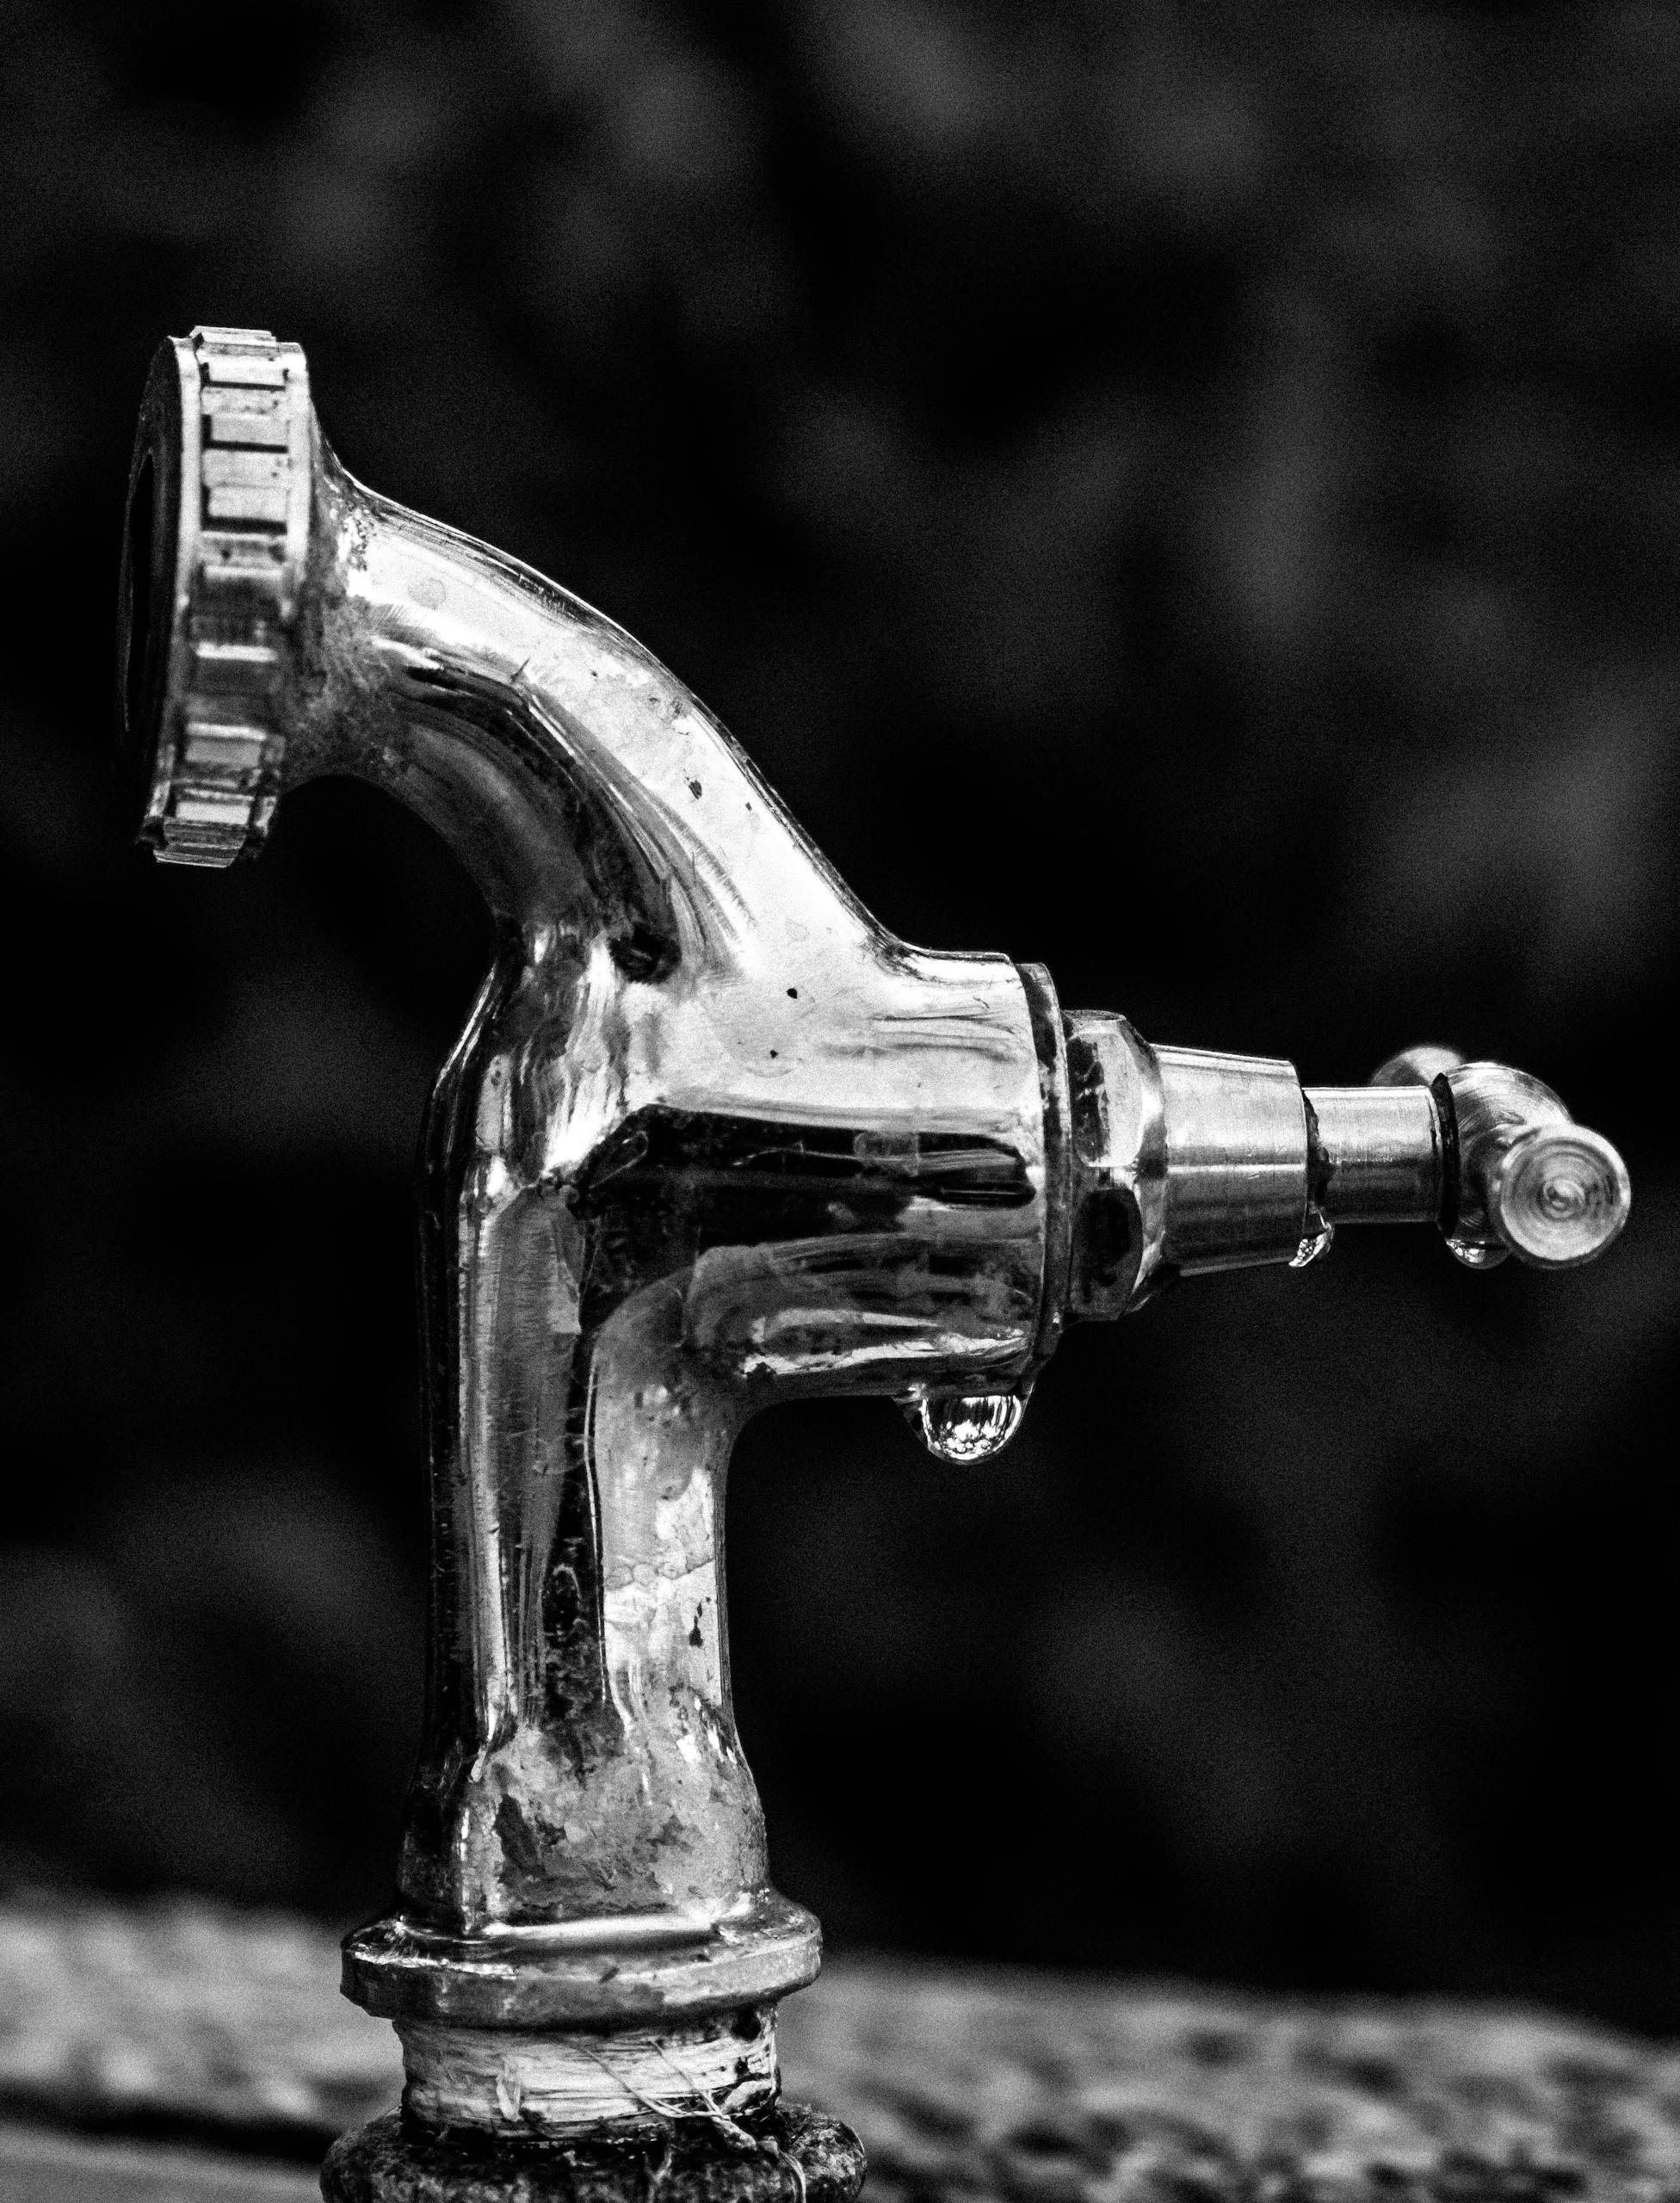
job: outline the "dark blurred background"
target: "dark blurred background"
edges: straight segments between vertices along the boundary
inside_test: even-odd
[[[1650,2027],[1680,2027],[1673,1459],[1676,1178],[1660,1036],[1672,1021],[1680,599],[1680,15],[1649,6],[1490,10],[789,0],[182,6],[8,0],[0,28],[0,850],[3,850],[5,1262],[0,1341],[0,1879],[14,1887],[190,1888],[351,1919],[385,1902],[417,1712],[423,1528],[411,1272],[411,1165],[423,1102],[486,956],[475,895],[423,828],[364,789],[319,783],[288,801],[264,862],[223,877],[164,871],[131,850],[108,771],[114,589],[127,449],[150,350],[195,322],[261,324],[306,345],[324,426],[354,472],[550,571],[641,636],[717,709],[873,910],[910,939],[1046,960],[1067,1001],[1122,1008],[1158,1040],[1289,1054],[1312,1080],[1356,1080],[1399,1045],[1437,1039],[1535,1069],[1626,1148],[1637,1192],[1628,1237],[1603,1267],[1563,1278],[1463,1273],[1430,1234],[1348,1235],[1315,1270],[1209,1280],[1062,1348],[1014,1449],[982,1472],[935,1466],[886,1403],[777,1410],[749,1430],[729,1501],[736,1688],[783,1886],[822,1912],[832,1942],[1298,1984],[1533,1994]]]

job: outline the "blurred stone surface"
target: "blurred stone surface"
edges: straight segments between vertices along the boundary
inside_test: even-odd
[[[1255,2196],[1518,2203],[1573,2196],[1648,2203],[1680,2184],[1680,2052],[1531,2010],[1434,2002],[1293,2002],[1208,1989],[921,1965],[880,1959],[837,1963],[783,2009],[786,2088],[854,2126],[870,2153],[867,2194],[892,2203],[959,2197],[985,2203],[1110,2203],[1115,2197],[1251,2203]],[[313,2161],[339,2130],[385,2113],[401,2083],[393,2034],[337,1998],[334,1940],[302,1921],[179,1904],[145,1911],[0,1910],[0,2118],[119,2134],[167,2134],[168,2144]],[[144,2157],[83,2158],[89,2194],[145,2194]],[[8,2129],[0,2124],[0,2197],[7,2196]]]

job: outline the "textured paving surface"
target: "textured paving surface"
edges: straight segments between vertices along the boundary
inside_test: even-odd
[[[884,2199],[1010,2199],[1010,2203],[1080,2203],[1137,2196],[1177,2203],[1282,2197],[1680,2197],[1680,2047],[1642,2043],[1540,2013],[1418,2004],[1311,2006],[1187,1988],[919,1968],[882,1960],[837,1965],[783,2013],[787,2086],[855,2126],[870,2151],[869,2194]],[[312,1923],[182,1907],[148,1912],[0,1910],[0,2115],[310,2161],[339,2130],[391,2107],[400,2079],[392,2037],[337,1996],[334,1940]],[[103,2193],[136,2193],[128,2151],[104,2157]],[[27,2193],[0,2163],[0,2203]],[[40,2194],[69,2194],[64,2162]]]
[[[258,2163],[211,2150],[68,2136],[41,2127],[0,2125],[0,2203],[320,2203],[314,2170],[302,2166]]]

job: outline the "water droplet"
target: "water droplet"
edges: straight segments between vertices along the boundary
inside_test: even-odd
[[[1016,1393],[923,1394],[905,1404],[903,1411],[929,1451],[942,1461],[967,1464],[985,1460],[1000,1452],[1017,1432],[1024,1417],[1026,1401]]]
[[[1446,1243],[1458,1262],[1474,1270],[1489,1269],[1507,1260],[1507,1251],[1504,1247],[1473,1242],[1459,1237],[1449,1237]]]
[[[1315,1208],[1308,1208],[1306,1218],[1306,1231],[1288,1265],[1293,1269],[1304,1269],[1328,1252],[1335,1238],[1335,1225]]]

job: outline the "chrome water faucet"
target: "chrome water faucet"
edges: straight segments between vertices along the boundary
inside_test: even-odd
[[[260,331],[205,327],[158,351],[135,444],[122,589],[120,719],[145,839],[164,861],[216,867],[258,852],[286,792],[324,773],[371,781],[429,821],[477,879],[499,931],[493,968],[429,1104],[421,1228],[433,1559],[427,1712],[392,1911],[347,1941],[345,1989],[402,2035],[411,2134],[479,2134],[524,2148],[653,2120],[717,2121],[750,2138],[775,2105],[775,2004],[818,1971],[818,1923],[769,1884],[762,1812],[732,1718],[721,1573],[722,1484],[742,1424],[772,1400],[847,1392],[894,1398],[936,1453],[978,1459],[1008,1440],[1065,1324],[1127,1313],[1173,1278],[1242,1264],[1308,1262],[1343,1223],[1436,1222],[1461,1261],[1570,1266],[1602,1252],[1626,1220],[1629,1182],[1616,1151],[1523,1073],[1425,1048],[1393,1058],[1368,1086],[1304,1088],[1288,1062],[1151,1046],[1117,1014],[1063,1010],[1042,968],[906,947],[862,910],[703,705],[620,627],[516,561],[373,495],[344,474],[318,432],[302,352]]]

